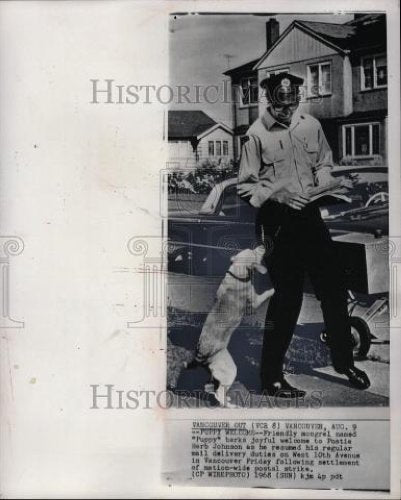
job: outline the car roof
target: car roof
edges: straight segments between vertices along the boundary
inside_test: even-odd
[[[237,178],[236,177],[227,179],[215,185],[212,189],[201,208],[199,214],[209,214],[214,212],[216,208],[220,198],[221,194],[226,188],[237,184]]]

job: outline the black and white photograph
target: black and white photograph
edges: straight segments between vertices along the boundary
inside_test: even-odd
[[[398,500],[401,486],[401,304],[400,33],[398,0],[321,1],[317,0],[60,0],[0,1],[0,498],[143,499],[242,498],[255,499]]]
[[[177,407],[269,407],[284,399],[289,406],[301,403],[307,407],[386,407],[389,403],[389,243],[387,37],[385,12],[334,14],[171,14],[169,23],[170,85],[183,90],[168,111],[168,347],[167,387],[175,394]]]

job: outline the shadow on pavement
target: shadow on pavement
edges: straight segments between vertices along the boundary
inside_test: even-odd
[[[168,322],[169,326],[168,330],[169,348],[171,353],[168,360],[168,371],[175,374],[169,378],[175,380],[174,386],[179,390],[195,391],[202,389],[209,380],[209,373],[205,368],[199,367],[190,370],[182,369],[183,363],[192,358],[207,314],[190,314],[177,310],[172,310],[169,315]],[[234,332],[229,345],[229,350],[237,366],[237,379],[250,391],[258,391],[260,387],[259,373],[260,369],[260,360],[263,338],[263,327],[262,323],[254,324],[245,324],[254,321],[250,317],[245,319],[238,329]],[[326,366],[331,363],[328,349],[320,340],[320,334],[322,326],[320,323],[310,323],[306,325],[298,325],[286,356],[285,371],[294,374],[311,374],[321,377],[322,374],[313,372],[314,369]]]

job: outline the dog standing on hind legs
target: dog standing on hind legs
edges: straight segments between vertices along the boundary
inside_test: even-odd
[[[234,406],[227,400],[227,392],[235,380],[237,372],[237,367],[227,347],[234,331],[239,326],[244,315],[253,311],[274,294],[274,289],[269,289],[258,295],[252,282],[252,274],[255,270],[263,274],[267,274],[267,268],[261,263],[265,253],[265,249],[262,245],[254,249],[246,249],[231,258],[231,264],[217,291],[215,302],[204,323],[198,343],[194,361],[188,364],[187,369],[200,365],[206,367],[210,372],[215,389],[212,394],[220,405],[227,407]]]

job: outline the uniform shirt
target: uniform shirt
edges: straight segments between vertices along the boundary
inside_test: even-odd
[[[320,124],[316,119],[309,115],[296,111],[289,126],[277,122],[267,109],[261,118],[255,121],[247,131],[247,141],[242,148],[237,190],[239,195],[255,207],[261,207],[266,200],[276,191],[284,186],[295,192],[306,193],[308,189],[319,184],[332,168],[332,153]]]

